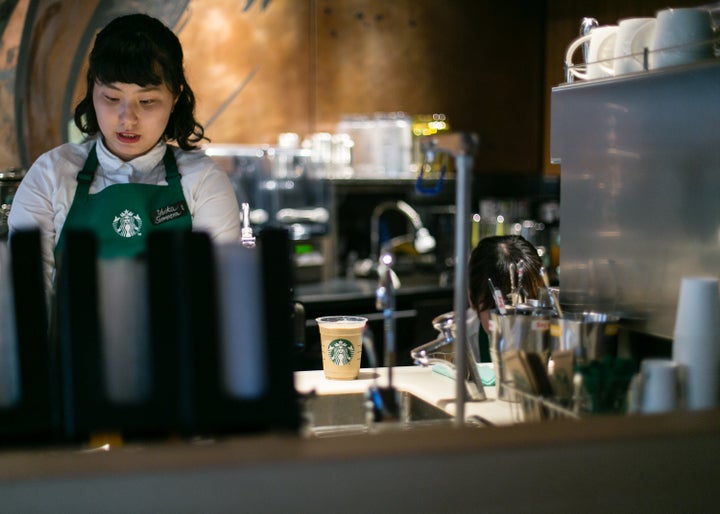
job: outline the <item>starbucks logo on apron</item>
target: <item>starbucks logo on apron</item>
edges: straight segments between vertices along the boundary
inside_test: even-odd
[[[115,231],[118,235],[125,238],[129,238],[140,235],[140,231],[142,226],[142,221],[140,216],[126,209],[117,216],[115,216],[112,224]]]
[[[335,365],[344,366],[349,364],[355,352],[353,344],[349,341],[345,339],[334,339],[328,346],[328,354],[331,360]]]

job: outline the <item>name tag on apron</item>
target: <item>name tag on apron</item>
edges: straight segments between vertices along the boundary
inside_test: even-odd
[[[151,221],[153,225],[158,225],[180,217],[186,213],[186,206],[185,202],[181,201],[158,209],[151,212]]]

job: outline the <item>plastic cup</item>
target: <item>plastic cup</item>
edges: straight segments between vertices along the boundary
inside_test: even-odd
[[[364,328],[367,322],[367,318],[355,316],[324,316],[316,319],[320,334],[323,368],[326,379],[341,380],[355,380],[359,374],[362,350],[362,338]]]

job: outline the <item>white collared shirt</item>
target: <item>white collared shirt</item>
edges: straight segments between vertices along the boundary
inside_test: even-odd
[[[21,229],[39,228],[41,232],[43,261],[50,284],[54,266],[54,250],[76,191],[78,173],[82,168],[95,139],[78,144],[67,143],[57,147],[40,156],[30,168],[21,183],[14,197],[8,220],[10,234]],[[193,231],[206,231],[214,242],[229,242],[240,241],[240,217],[238,204],[233,187],[226,173],[209,157],[200,151],[188,151],[172,146],[173,151],[181,177],[182,189],[192,217]],[[112,154],[98,137],[97,142],[98,168],[90,188],[91,195],[113,184],[138,183],[160,185],[166,185],[164,166],[162,162],[166,147],[166,142],[160,142],[146,154],[126,162]]]

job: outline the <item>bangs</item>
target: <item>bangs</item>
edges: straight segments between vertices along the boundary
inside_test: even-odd
[[[172,90],[171,84],[163,76],[162,56],[157,47],[150,41],[141,35],[137,37],[130,38],[119,44],[110,44],[101,49],[97,49],[91,57],[91,64],[90,69],[94,71],[92,79],[107,84],[115,82],[137,84],[141,86],[159,85],[166,81]]]
[[[154,68],[159,68],[156,62],[150,63],[150,67],[144,64],[140,64],[137,60],[129,60],[115,65],[105,62],[96,69],[96,75],[95,80],[104,84],[110,84],[114,82],[132,84],[137,84],[143,87],[150,85],[161,85],[163,82],[162,76],[158,73],[154,73]]]

